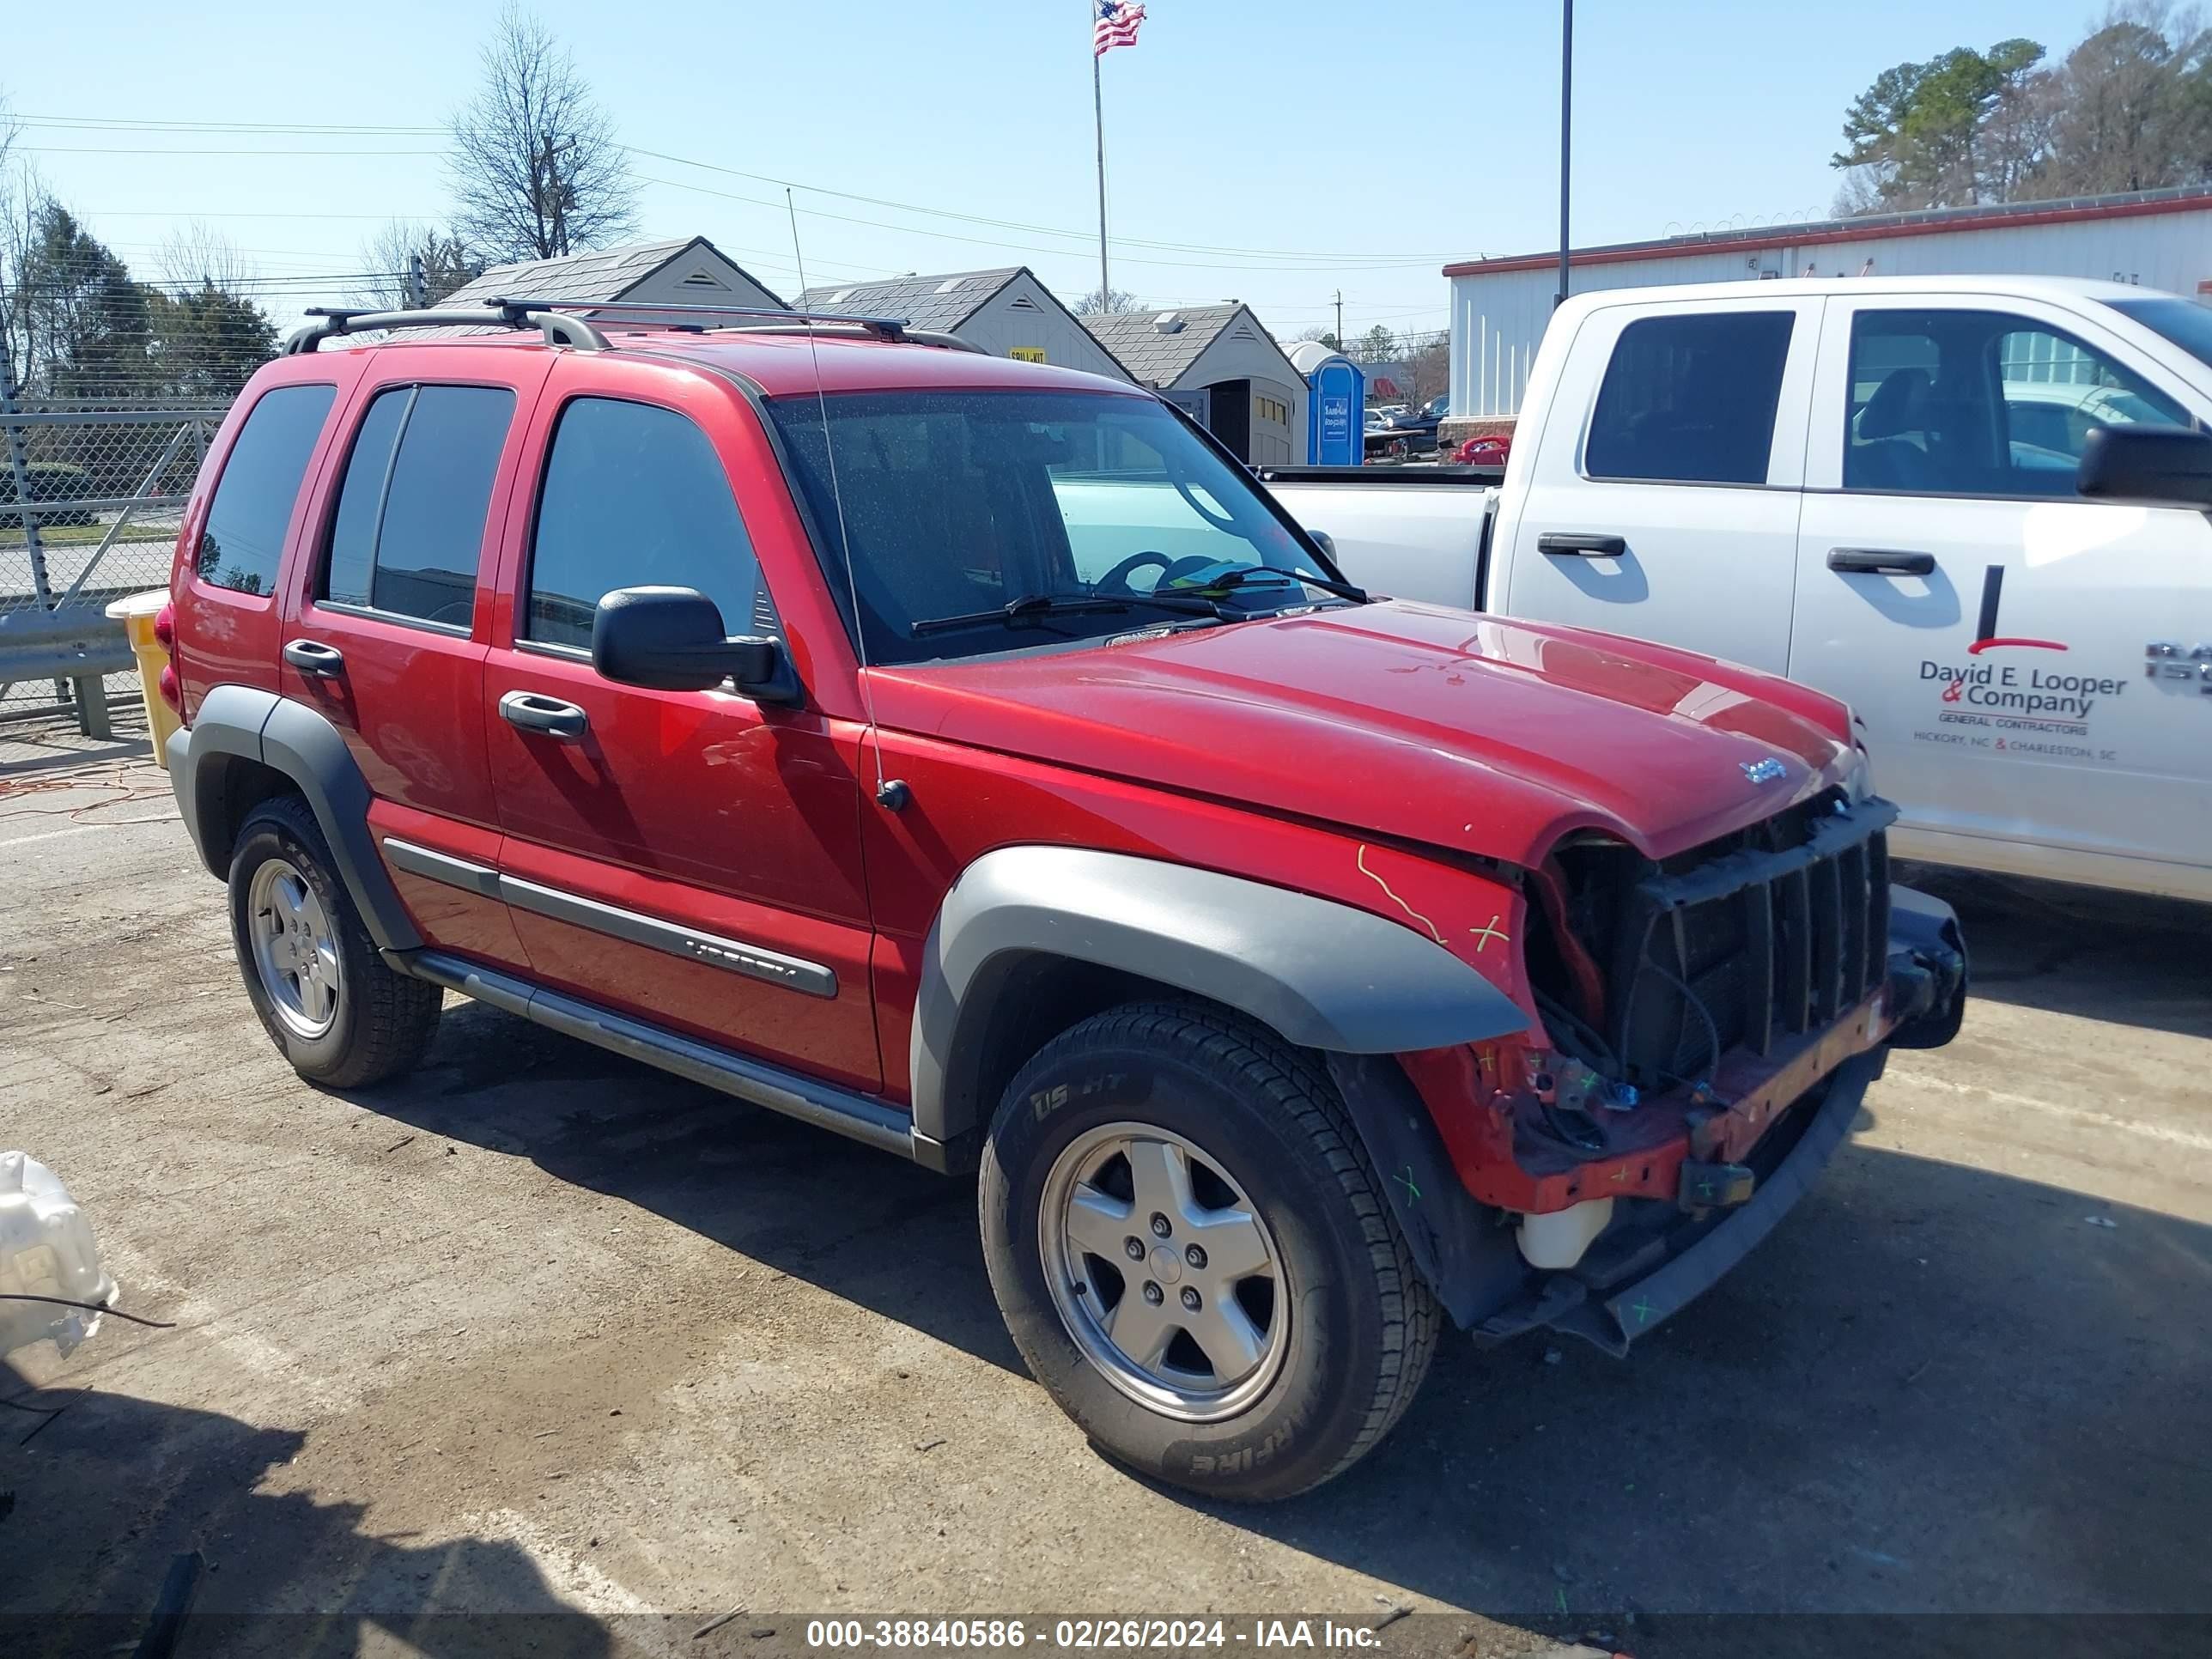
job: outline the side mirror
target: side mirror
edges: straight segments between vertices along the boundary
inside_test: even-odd
[[[2212,436],[2185,428],[2148,425],[2094,426],[2087,434],[2077,472],[2077,493],[2087,499],[2212,509]]]
[[[592,634],[592,661],[597,671],[608,680],[654,689],[680,690],[710,690],[731,679],[742,692],[767,688],[776,678],[781,653],[775,640],[757,637],[727,638],[718,605],[695,588],[669,586],[638,586],[615,590],[602,597],[595,611]]]
[[[1305,532],[1310,539],[1321,548],[1333,563],[1339,563],[1336,545],[1332,536],[1325,531],[1307,528]]]

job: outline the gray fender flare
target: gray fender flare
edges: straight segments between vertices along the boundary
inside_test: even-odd
[[[1294,1044],[1330,1054],[1384,1055],[1486,1040],[1526,1029],[1528,1018],[1508,996],[1433,940],[1366,910],[1249,879],[1135,855],[1053,846],[1018,846],[994,850],[969,864],[947,894],[927,935],[908,1053],[915,1133],[942,1146],[981,1127],[998,1103],[978,1101],[963,1042],[976,1030],[975,999],[990,996],[994,961],[1040,952],[1132,974],[1238,1009]]]
[[[386,951],[410,951],[422,945],[377,852],[366,820],[372,793],[342,735],[328,720],[309,706],[253,687],[225,684],[209,692],[189,725],[171,735],[165,750],[173,787],[184,821],[204,864],[219,878],[228,878],[228,851],[210,840],[210,831],[227,797],[227,763],[236,759],[259,763],[285,775],[295,785],[317,819],[342,879],[375,944]]]

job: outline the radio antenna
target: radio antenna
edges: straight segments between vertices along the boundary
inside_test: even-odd
[[[818,331],[811,319],[803,324],[809,347],[827,466],[852,610],[860,690],[867,730],[867,744],[874,758],[876,778],[874,794],[878,804],[893,811],[901,809],[910,797],[909,787],[901,781],[885,780],[880,737],[873,706],[865,623],[858,595],[857,580],[836,467],[826,397],[819,363]],[[807,288],[793,191],[787,185],[786,194],[799,285],[803,295]]]

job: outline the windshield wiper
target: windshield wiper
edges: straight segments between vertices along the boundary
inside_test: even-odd
[[[1236,568],[1190,584],[1187,589],[1176,589],[1197,596],[1224,592],[1247,586],[1266,584],[1279,585],[1293,581],[1302,583],[1357,603],[1370,603],[1370,594],[1355,585],[1315,574],[1259,564]]]
[[[1021,596],[996,609],[919,620],[908,629],[911,637],[994,623],[1011,626],[1055,615],[1122,612],[1129,607],[1127,600],[1091,596],[1034,593]]]

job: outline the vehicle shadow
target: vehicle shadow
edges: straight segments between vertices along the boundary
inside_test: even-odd
[[[556,1659],[603,1659],[625,1646],[601,1620],[562,1604],[528,1555],[514,1543],[476,1536],[422,1545],[364,1532],[362,1504],[317,1503],[309,1494],[263,1490],[306,1445],[305,1432],[255,1426],[228,1416],[60,1382],[34,1390],[9,1364],[0,1360],[0,1400],[64,1407],[51,1419],[14,1409],[0,1413],[0,1650],[17,1659],[130,1651],[152,1632],[173,1562],[197,1553],[185,1620],[173,1632],[180,1659],[222,1655],[347,1659],[363,1651],[403,1651],[441,1659],[528,1651]]]
[[[2212,1037],[2212,955],[2203,945],[2212,910],[2203,905],[1899,861],[1898,879],[1951,902],[1960,914],[1972,960],[1972,989],[1978,998],[2020,1007],[2152,1029],[2191,1037]]]
[[[1977,1170],[1849,1145],[1797,1211],[1733,1273],[1621,1362],[1573,1340],[1537,1339],[1486,1354],[1448,1337],[1422,1397],[1380,1451],[1322,1492],[1268,1511],[1223,1510],[1223,1518],[1438,1599],[1505,1618],[1589,1613],[2212,1612],[2197,1526],[2212,1499],[2212,1424],[2198,1382],[2212,1364],[2212,1228]]]
[[[981,1261],[973,1176],[948,1179],[886,1153],[626,1060],[475,1002],[450,1000],[427,1064],[410,1077],[346,1097],[416,1130],[523,1157],[559,1180],[635,1205],[777,1271],[801,1279],[1018,1374],[1024,1368],[991,1298]]]
[[[1425,1391],[1383,1447],[1340,1480],[1288,1504],[1216,1510],[1223,1522],[1405,1587],[1418,1597],[1522,1620],[1571,1611],[2212,1610],[2197,1530],[2212,1505],[2212,1421],[2192,1381],[2212,1373],[2212,1229],[1996,1174],[1850,1144],[1799,1211],[1715,1290],[1619,1362],[1572,1340],[1534,1339],[1486,1354],[1447,1332]],[[948,1180],[471,1004],[452,1007],[428,1066],[408,1084],[362,1095],[362,1103],[418,1128],[526,1157],[557,1177],[637,1205],[759,1261],[1015,1372],[1022,1369],[991,1297],[976,1240],[972,1182]]]

